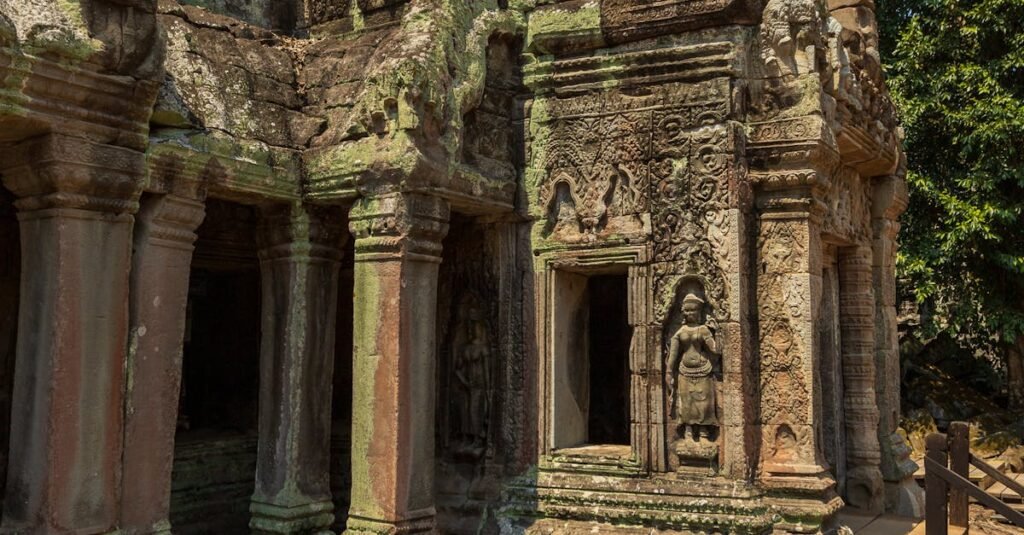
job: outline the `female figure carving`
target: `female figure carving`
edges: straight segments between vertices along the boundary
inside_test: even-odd
[[[703,321],[704,300],[691,293],[683,298],[682,309],[684,323],[671,338],[668,363],[670,377],[671,415],[677,418],[683,428],[683,438],[710,439],[711,432],[718,424],[716,412],[715,385],[713,374],[713,359],[720,354],[714,321]]]
[[[454,370],[458,435],[461,440],[462,453],[468,453],[478,457],[485,449],[487,425],[489,418],[489,374],[490,348],[488,330],[482,310],[474,300],[463,311],[459,327],[461,331],[454,349],[455,355]]]

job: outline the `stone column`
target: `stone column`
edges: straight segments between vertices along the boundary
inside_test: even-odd
[[[262,286],[262,328],[259,406],[259,439],[255,493],[252,498],[250,527],[254,533],[280,534],[326,532],[334,520],[329,473],[332,387],[339,268],[346,234],[340,212],[333,219],[327,208],[281,205],[264,209],[258,238]]]
[[[195,232],[206,214],[203,202],[173,194],[160,194],[146,197],[141,206],[135,231],[131,278],[130,314],[131,320],[128,353],[122,488],[121,531],[127,534],[171,533],[168,517],[184,336],[192,254],[196,237]]]
[[[761,483],[784,517],[778,527],[789,533],[818,533],[820,525],[843,504],[834,491],[835,482],[829,474],[819,441],[818,429],[822,421],[819,376],[820,341],[816,335],[822,288],[822,258],[821,225],[824,208],[810,186],[816,183],[817,170],[787,172],[783,180],[793,181],[782,185],[787,189],[762,192],[758,240],[757,295],[760,365]]]
[[[2,154],[4,185],[16,195],[22,248],[21,295],[13,399],[9,469],[1,532],[22,534],[33,533],[93,534],[111,532],[117,528],[123,429],[123,392],[128,323],[128,296],[133,218],[145,173],[144,158],[141,152],[51,133],[5,150]]]
[[[904,180],[896,175],[876,179],[872,199],[873,245],[873,286],[875,290],[875,342],[874,347],[877,403],[879,414],[877,438],[881,447],[881,468],[885,489],[885,509],[904,516],[922,517],[924,513],[924,492],[912,477],[918,466],[910,457],[911,449],[903,436],[898,433],[900,409],[900,371],[897,312],[895,264],[897,245],[896,239],[900,228],[898,217],[907,208],[908,196]]]
[[[434,531],[434,434],[436,346],[435,316],[441,241],[448,231],[449,206],[444,200],[416,194],[394,194],[358,200],[350,213],[350,226],[355,238],[355,302],[351,505],[347,533],[417,533]]]
[[[877,432],[879,417],[875,388],[876,379],[874,353],[875,339],[875,298],[872,281],[872,251],[868,246],[841,248],[838,260],[840,299],[841,350],[844,393],[844,416],[847,446],[847,461],[848,469],[846,495],[848,504],[870,512],[881,513],[883,509],[883,492],[880,468],[880,452]]]

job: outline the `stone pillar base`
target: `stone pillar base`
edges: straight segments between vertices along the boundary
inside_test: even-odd
[[[435,524],[435,511],[431,508],[419,515],[396,522],[388,522],[350,516],[344,534],[349,535],[360,535],[364,534],[383,535],[401,535],[417,533],[438,533]]]
[[[819,465],[809,464],[791,464],[785,466],[786,472],[780,471],[762,478],[761,485],[766,492],[765,501],[779,517],[773,533],[809,533],[814,534],[821,533],[822,527],[832,524],[835,515],[845,504],[835,491],[835,482],[828,471]],[[770,464],[765,464],[765,470],[780,470],[784,468]]]
[[[912,477],[897,483],[886,483],[886,489],[887,511],[900,516],[918,518],[923,518],[925,513],[925,495],[924,490]]]
[[[925,497],[924,490],[915,482],[914,475],[918,468],[917,463],[910,458],[911,450],[903,435],[897,432],[890,435],[888,444],[883,443],[883,470],[886,474],[885,483],[885,511],[899,515],[919,518],[923,518],[924,514]]]
[[[269,503],[253,502],[249,505],[252,516],[249,526],[253,534],[267,535],[274,534],[292,534],[301,533],[332,534],[328,529],[334,521],[333,503],[329,500],[313,503],[307,503],[293,507],[286,507]]]

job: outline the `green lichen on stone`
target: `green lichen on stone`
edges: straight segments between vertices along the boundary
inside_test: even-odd
[[[354,368],[353,384],[375,385],[376,359],[371,357],[379,352],[376,346],[378,334],[376,328],[381,314],[379,308],[381,301],[378,267],[374,262],[357,262],[354,268],[356,272],[354,278],[357,286],[353,289],[357,308],[355,317],[360,318],[357,330],[354,334],[357,346],[354,358],[362,360]],[[352,450],[367,453],[373,447],[370,443],[376,439],[374,424],[376,416],[373,389],[356,389],[352,409]],[[365,496],[357,494],[363,491],[372,493],[376,487],[373,479],[370,459],[363,455],[352,455],[351,487],[352,491],[351,502],[362,507],[372,506],[378,502],[372,495]],[[382,513],[380,511],[360,510],[364,514]],[[368,203],[379,202],[375,200],[364,199],[359,202]],[[377,211],[369,207],[370,212]]]
[[[271,146],[258,141],[236,138],[219,131],[206,131],[163,129],[151,137],[151,142],[147,150],[147,159],[155,161],[165,157],[183,162],[190,171],[205,180],[212,181],[222,188],[239,192],[248,192],[283,201],[293,201],[301,196],[300,186],[301,166],[296,152]]]
[[[379,48],[388,52],[369,67],[361,92],[356,96],[351,119],[354,123],[345,129],[355,138],[375,135],[402,145],[401,132],[419,141],[416,145],[437,143],[443,148],[450,174],[454,173],[461,151],[463,116],[479,104],[485,87],[487,46],[494,34],[521,34],[525,28],[525,18],[518,10],[498,9],[496,0],[469,3],[459,0],[414,0],[401,20],[401,29]],[[343,174],[346,168],[367,166],[377,161],[387,165],[385,157],[398,151],[375,144],[375,152],[365,154],[371,159],[347,163],[339,158],[330,163],[342,166],[333,174]],[[358,158],[360,150],[353,150],[349,155]]]
[[[0,41],[14,41],[25,53],[34,54],[48,53],[57,55],[63,62],[75,64],[103,51],[104,43],[90,36],[89,28],[85,21],[80,3],[70,0],[41,1],[37,0],[16,0],[12,1],[0,1],[0,11],[3,15],[4,37]]]
[[[546,9],[534,10],[529,17],[529,24],[527,36],[527,49],[533,49],[540,39],[551,36],[558,36],[592,34],[601,35],[601,13],[600,2],[592,0],[581,6],[570,8],[556,6]]]

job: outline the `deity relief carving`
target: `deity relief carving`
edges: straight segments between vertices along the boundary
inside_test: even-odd
[[[483,307],[478,298],[470,294],[459,307],[452,348],[453,362],[450,381],[454,411],[454,420],[450,430],[454,454],[476,459],[483,456],[487,447],[487,433],[490,420],[492,387],[490,377],[492,362],[490,334]]]
[[[680,294],[686,292],[679,306],[681,325],[677,328],[670,324],[674,331],[669,338],[666,363],[669,420],[673,428],[675,464],[680,471],[695,470],[706,475],[713,475],[716,470],[719,451],[718,386],[716,376],[719,369],[722,349],[721,331],[716,320],[707,314],[709,308],[699,283],[692,279],[682,281]]]
[[[672,405],[670,415],[678,419],[682,427],[684,439],[710,439],[712,432],[718,425],[714,379],[712,375],[714,358],[720,356],[720,345],[717,339],[717,326],[713,319],[703,321],[704,300],[690,293],[683,300],[682,311],[684,323],[671,338],[668,365],[671,376],[670,395]]]

